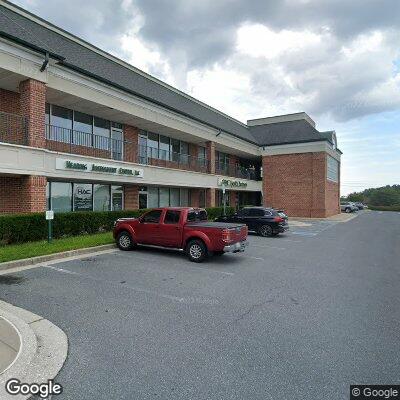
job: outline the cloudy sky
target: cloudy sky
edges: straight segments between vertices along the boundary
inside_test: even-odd
[[[307,112],[316,122],[319,130],[336,130],[340,149],[345,153],[342,159],[342,193],[347,193],[365,188],[400,182],[400,1],[396,0],[212,0],[51,0],[16,0],[15,3],[207,103],[244,122],[248,119],[301,111]]]

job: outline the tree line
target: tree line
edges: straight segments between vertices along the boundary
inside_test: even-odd
[[[376,188],[372,188],[366,189],[360,192],[353,192],[348,195],[341,198],[343,201],[361,202],[370,206],[400,206],[400,185],[388,185],[382,187]]]

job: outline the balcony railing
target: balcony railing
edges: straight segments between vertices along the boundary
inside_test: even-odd
[[[8,113],[0,112],[0,142],[9,143],[14,144],[27,145],[27,122],[25,117],[19,115]]]
[[[205,159],[187,154],[179,153],[147,146],[139,146],[138,151],[139,155],[138,160],[139,163],[149,165],[153,165],[171,168],[183,169],[200,172],[209,172],[209,162]]]
[[[95,134],[50,125],[46,125],[46,132],[47,148],[50,150],[103,158],[118,160],[125,160],[124,153],[132,152],[134,149],[133,143]],[[133,159],[126,161],[134,161]]]
[[[216,165],[215,169],[217,174],[233,177],[252,180],[259,180],[259,174],[255,167],[254,168],[246,167],[241,166],[236,164],[235,165],[226,163],[223,163],[216,161]]]

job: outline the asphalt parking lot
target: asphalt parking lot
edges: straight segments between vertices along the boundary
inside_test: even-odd
[[[106,254],[51,265],[0,276],[0,298],[43,316],[61,327],[69,338],[69,356],[56,380],[65,387],[60,399],[269,399],[348,399],[350,384],[400,384],[400,262],[400,214],[394,213],[364,212],[346,223],[330,221],[295,222],[290,233],[274,238],[249,237],[250,244],[245,253],[224,255],[201,264],[190,263],[182,253],[145,249],[128,252],[112,251]]]

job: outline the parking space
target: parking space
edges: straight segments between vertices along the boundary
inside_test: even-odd
[[[142,248],[128,253],[117,250],[105,254],[57,263],[8,275],[0,275],[0,298],[44,316],[58,325],[67,333],[70,345],[67,362],[56,380],[64,386],[63,399],[134,399],[166,398],[183,399],[275,399],[280,398],[335,399],[347,397],[349,384],[355,382],[398,383],[400,366],[397,348],[400,335],[400,302],[397,295],[399,280],[395,249],[400,233],[400,220],[388,225],[390,216],[371,212],[360,216],[347,223],[314,220],[311,224],[292,224],[290,233],[277,237],[265,238],[249,235],[250,245],[245,252],[214,257],[202,264],[189,263],[183,253]]]

